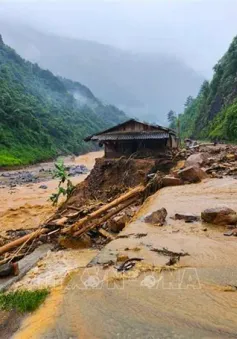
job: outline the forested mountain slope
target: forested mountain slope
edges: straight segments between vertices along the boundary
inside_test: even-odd
[[[219,62],[214,66],[214,76],[210,83],[206,81],[204,82],[196,99],[189,101],[183,114],[180,116],[181,130],[183,137],[191,137],[203,139],[207,138],[231,141],[237,141],[237,37],[235,37],[232,42],[228,50]]]
[[[24,60],[12,49],[3,43],[0,37],[0,166],[25,164],[50,158],[60,154],[77,153],[88,150],[91,146],[82,141],[85,136],[99,130],[126,120],[126,114],[112,106],[105,106],[83,85],[56,77],[49,71],[41,69],[38,65]]]
[[[171,106],[176,112],[181,112],[184,101],[188,94],[196,96],[199,88],[204,78],[172,54],[160,53],[155,54],[137,53],[123,50],[96,42],[79,39],[72,39],[37,31],[32,28],[13,22],[0,21],[0,29],[4,34],[6,41],[13,47],[26,59],[38,63],[41,67],[49,69],[57,75],[81,82],[90,88],[101,99],[106,102],[112,103],[132,116],[145,120],[162,124],[167,124],[166,115]]]

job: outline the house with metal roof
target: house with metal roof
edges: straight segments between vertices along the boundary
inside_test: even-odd
[[[178,143],[175,131],[168,128],[156,125],[145,123],[131,118],[130,120],[98,133],[90,136],[85,139],[85,141],[94,141],[105,148],[105,158],[117,158],[123,156],[133,156],[138,158],[149,157],[156,157],[172,148],[177,148]]]

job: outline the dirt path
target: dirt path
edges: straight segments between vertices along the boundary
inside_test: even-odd
[[[6,230],[25,228],[35,228],[54,212],[55,208],[52,205],[50,201],[48,201],[50,195],[57,190],[58,180],[54,179],[44,181],[43,180],[39,183],[30,183],[13,187],[8,187],[0,188],[0,234],[4,235]],[[103,156],[103,152],[93,152],[77,157],[75,159],[67,158],[64,159],[66,165],[72,165],[83,164],[90,170],[93,168],[96,158]],[[44,163],[29,167],[28,170],[33,173],[43,167],[46,170],[53,169],[54,163]],[[82,181],[86,178],[87,174],[81,174],[83,175],[76,176],[71,179],[74,185]],[[46,189],[39,188],[42,185],[47,185]]]
[[[189,224],[171,219],[176,212],[183,213],[191,212],[199,215],[204,208],[225,205],[237,209],[237,181],[230,178],[206,180],[200,184],[166,188],[159,191],[146,202],[133,222],[129,224],[116,240],[107,245],[94,262],[105,263],[119,255],[144,258],[144,263],[138,264],[134,270],[123,275],[117,274],[113,265],[106,270],[99,266],[78,270],[57,292],[53,294],[37,312],[25,320],[21,329],[14,338],[162,338],[236,338],[237,318],[237,293],[235,288],[229,285],[236,285],[237,277],[236,255],[237,251],[237,239],[223,236],[224,227],[217,228],[199,223]],[[161,228],[144,223],[144,215],[164,206],[168,212],[167,224]],[[162,250],[164,247],[173,252],[188,252],[188,255],[182,257],[175,270],[161,271],[161,267],[167,262],[167,257],[152,250]]]

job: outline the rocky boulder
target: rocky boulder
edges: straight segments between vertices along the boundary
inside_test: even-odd
[[[237,215],[235,211],[227,207],[218,207],[216,208],[212,208],[204,210],[201,214],[201,217],[203,221],[209,223],[219,225],[230,225],[237,224]]]
[[[121,214],[112,218],[108,223],[108,229],[113,232],[116,233],[118,233],[123,230],[125,226],[129,219],[128,215],[126,214]]]
[[[146,223],[150,223],[154,225],[163,226],[165,222],[165,220],[167,216],[167,210],[164,208],[162,208],[148,215],[144,218],[144,220]]]
[[[185,163],[185,167],[187,167],[191,166],[200,167],[204,165],[206,161],[206,157],[207,158],[205,154],[203,153],[195,153],[197,154],[193,154],[188,157]]]
[[[179,178],[174,177],[170,176],[164,176],[166,177],[162,178],[162,187],[173,186],[182,185],[183,183],[181,179]]]
[[[203,179],[208,178],[208,176],[201,168],[192,166],[190,166],[188,167],[183,169],[178,172],[178,174],[179,178],[186,182],[193,183],[199,182]]]

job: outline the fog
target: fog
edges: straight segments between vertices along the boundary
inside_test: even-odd
[[[92,40],[129,50],[150,53],[168,53],[173,54],[183,59],[194,69],[206,77],[210,77],[212,73],[212,68],[227,48],[237,31],[237,22],[236,18],[237,0],[134,0],[47,0],[0,0],[0,18],[8,19],[13,22],[20,21],[40,30],[54,33],[61,36]]]

